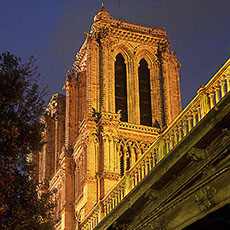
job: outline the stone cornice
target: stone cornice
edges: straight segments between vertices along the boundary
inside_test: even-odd
[[[138,25],[133,24],[116,20],[110,20],[108,21],[103,23],[99,22],[93,23],[91,30],[91,32],[94,27],[101,28],[110,28],[110,32],[111,31],[115,30],[116,32],[121,31],[119,32],[124,32],[131,33],[135,35],[140,34],[150,36],[148,37],[162,38],[166,39],[168,42],[166,30],[160,29],[155,29]]]
[[[165,47],[169,47],[169,41],[167,37],[166,31],[162,29],[155,29],[137,25],[112,19],[105,21],[97,21],[92,24],[91,29],[87,34],[87,37],[81,48],[79,52],[76,53],[76,60],[73,64],[73,69],[78,71],[82,71],[82,63],[84,59],[87,59],[88,45],[91,40],[96,40],[105,38],[111,40],[116,40],[116,39],[133,42],[155,46],[163,45]]]
[[[156,33],[156,34],[147,33],[137,32],[133,33],[132,31],[122,30],[124,29],[119,29],[115,28],[117,29],[112,30],[111,33],[114,38],[121,39],[127,41],[128,39],[128,41],[151,45],[156,45],[161,44],[167,46],[168,46],[169,42],[167,38],[162,35]]]
[[[129,131],[136,131],[137,134],[142,133],[140,134],[144,133],[150,135],[148,134],[153,135],[159,135],[160,129],[158,128],[148,126],[133,124],[126,122],[120,122],[119,124],[119,128],[120,130]]]

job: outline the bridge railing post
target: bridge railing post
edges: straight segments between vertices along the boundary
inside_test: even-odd
[[[158,146],[159,151],[157,152],[159,152],[158,157],[158,163],[166,154],[165,141],[162,137],[158,145],[159,147]]]
[[[100,201],[99,206],[98,220],[99,223],[104,217],[104,205],[103,201]]]
[[[124,192],[124,196],[126,196],[130,191],[132,186],[131,182],[132,184],[130,174],[128,171],[125,176],[125,183]]]
[[[202,87],[198,90],[198,94],[200,94],[200,108],[201,118],[202,118],[209,112],[210,108],[209,100],[208,95],[205,91],[205,86],[200,86]]]

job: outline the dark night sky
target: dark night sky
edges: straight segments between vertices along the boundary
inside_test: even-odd
[[[183,107],[189,102],[196,93],[200,85],[206,83],[226,61],[230,56],[230,0],[124,0],[120,0],[120,11],[118,5],[119,0],[106,0],[105,3],[106,8],[114,18],[123,20],[132,23],[152,27],[163,27],[166,29],[172,48],[177,54],[179,60],[183,65],[180,72]],[[9,51],[20,57],[25,61],[32,55],[36,57],[39,70],[41,74],[41,84],[48,84],[49,92],[49,98],[53,93],[60,92],[65,80],[66,71],[70,69],[75,57],[75,52],[79,50],[86,36],[84,32],[89,31],[94,15],[98,12],[101,7],[101,1],[97,0],[0,0],[0,52]]]

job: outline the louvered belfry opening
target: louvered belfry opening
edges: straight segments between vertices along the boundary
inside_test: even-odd
[[[120,54],[119,53],[116,57],[115,66],[115,96],[116,112],[119,110],[121,110],[121,121],[126,122],[128,122],[127,105],[127,81],[126,66],[125,61],[122,55]]]
[[[148,64],[145,59],[141,59],[141,60],[139,63],[138,71],[139,79],[139,89],[140,109],[140,123],[141,125],[152,126],[152,120],[151,101],[151,96],[150,91],[151,93],[150,86],[150,71],[148,67]]]

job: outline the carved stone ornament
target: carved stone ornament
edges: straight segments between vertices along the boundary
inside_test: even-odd
[[[203,173],[203,177],[205,177],[210,176],[214,174],[216,170],[216,167],[212,166],[214,165],[209,165],[208,167],[204,169]]]
[[[223,130],[222,128],[222,132],[227,136],[230,136],[230,129],[229,128],[225,128]]]
[[[96,180],[97,179],[93,176],[87,175],[86,176],[83,183],[86,181],[91,182],[95,182]]]
[[[126,229],[127,225],[128,224],[122,223],[120,223],[117,221],[112,225],[112,229],[115,230],[122,230]]]
[[[207,186],[203,188],[202,188],[196,192],[195,197],[195,201],[199,206],[200,210],[204,210],[210,208],[213,204],[212,198],[214,197],[217,192],[215,188],[212,186],[209,185]]]
[[[155,219],[154,218],[153,222],[150,223],[151,229],[154,230],[166,230],[167,228],[167,223],[163,217],[159,217]]]
[[[73,151],[73,147],[71,146],[67,146],[69,147],[65,147],[65,156],[69,156],[68,157],[72,156]]]
[[[160,194],[159,190],[154,189],[150,189],[145,193],[145,197],[150,201],[154,201],[157,200]]]
[[[193,147],[193,148],[190,149],[187,154],[188,157],[192,159],[191,160],[198,162],[204,159],[205,159],[206,155],[206,153],[205,149],[202,149]]]
[[[91,39],[95,39],[96,41],[99,37],[100,40],[100,38],[104,38],[112,31],[112,27],[108,24],[100,24],[96,26],[94,24],[91,29],[92,30],[88,33],[88,37]]]
[[[120,176],[118,173],[110,172],[102,172],[104,173],[100,176],[105,179],[115,180],[119,180]]]

